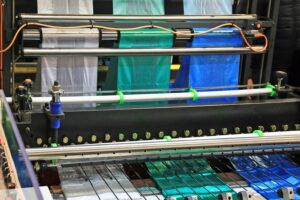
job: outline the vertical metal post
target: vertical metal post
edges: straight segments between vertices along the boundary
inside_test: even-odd
[[[241,61],[242,67],[241,69],[242,73],[240,77],[240,84],[244,85],[247,84],[248,79],[252,76],[252,72],[251,68],[252,60],[253,56],[249,54],[247,54],[240,57],[242,58]],[[247,13],[245,14],[255,14],[257,13],[258,1],[259,0],[251,0],[247,2]],[[248,23],[246,28],[250,29],[252,25]]]
[[[12,14],[13,2],[11,1],[6,1],[6,3],[4,9],[4,28],[3,41],[3,45],[4,47],[8,46],[9,42],[11,41],[12,31],[12,21],[13,17]],[[3,54],[3,88],[6,95],[10,96],[11,76],[11,71],[10,69],[12,57],[12,50],[10,50]]]
[[[271,78],[274,51],[275,43],[277,28],[278,19],[279,13],[280,4],[280,0],[270,0],[270,4],[268,12],[269,16],[274,23],[268,35],[269,37],[269,49],[265,56],[265,59],[264,64],[265,68],[263,70],[262,82],[269,82]]]

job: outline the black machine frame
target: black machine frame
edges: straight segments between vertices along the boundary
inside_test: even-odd
[[[264,27],[267,27],[267,35],[269,39],[269,47],[267,52],[261,55],[242,55],[240,71],[240,84],[246,84],[249,78],[254,78],[256,83],[264,83],[269,82],[271,78],[272,66],[275,42],[276,34],[277,22],[279,10],[280,2],[279,0],[268,0],[268,8],[263,17],[259,17],[258,21],[260,21]],[[15,81],[15,70],[17,61],[22,57],[18,48],[12,48],[11,50],[4,54],[4,66],[3,70],[4,84],[4,90],[6,95],[12,95]],[[7,46],[11,40],[13,34],[18,26],[16,18],[16,0],[12,0],[10,1],[5,1],[5,17],[4,28],[5,32],[3,36],[4,46]],[[246,14],[257,14],[259,7],[258,0],[248,0],[247,5]],[[187,22],[182,23],[178,23],[166,22],[170,28],[176,24],[179,28],[184,27],[193,27],[197,25],[197,23]],[[240,22],[242,27],[250,29],[256,26],[254,23],[250,21],[245,20]],[[205,21],[200,23],[203,26],[212,26],[215,22],[212,25],[212,21]],[[255,72],[256,76],[257,77],[253,77],[252,67],[257,68],[258,65],[259,72]],[[111,26],[116,26],[115,22],[106,22],[103,24]],[[252,62],[254,57],[258,57],[257,62]],[[135,26],[135,23],[130,23],[130,26]],[[124,23],[124,27],[129,26]]]

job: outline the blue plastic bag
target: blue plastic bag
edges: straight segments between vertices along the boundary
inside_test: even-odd
[[[283,166],[287,166],[296,168],[296,165],[292,162],[285,158],[280,155],[264,155],[260,156],[235,156],[229,158],[234,167],[241,176],[246,179],[250,186],[259,193],[266,198],[272,200],[276,200],[283,199],[278,196],[278,190],[284,187],[291,187],[295,189],[298,187],[300,182],[299,177],[294,176],[288,173],[289,168]],[[295,194],[295,199],[300,199],[299,195]],[[280,158],[280,160],[276,159]],[[283,161],[283,163],[280,162]]]
[[[239,77],[240,55],[231,55],[225,54],[223,55],[207,55],[185,56],[182,57],[181,67],[177,75],[175,83],[173,87],[178,88],[197,88],[206,87],[229,86],[237,86],[238,84]],[[238,30],[234,28],[222,28],[211,33],[199,36],[196,36],[192,42],[187,45],[190,47],[203,47],[201,48],[210,47],[238,47],[242,46],[243,41]],[[236,100],[236,98],[223,98],[221,99],[213,99],[199,100],[199,102],[231,102]],[[194,31],[197,32],[206,31],[208,28],[195,28]]]

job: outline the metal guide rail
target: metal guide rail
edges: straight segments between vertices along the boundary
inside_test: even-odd
[[[161,151],[161,155],[165,153],[161,150],[167,150],[194,149],[197,154],[197,148],[206,149],[206,153],[221,152],[225,152],[226,147],[230,147],[229,150],[243,150],[242,146],[268,145],[283,144],[290,144],[288,147],[292,152],[296,146],[299,148],[300,138],[300,131],[291,131],[287,132],[264,133],[263,135],[251,134],[232,135],[224,136],[215,136],[184,138],[172,139],[168,138],[163,140],[139,141],[110,143],[79,145],[74,145],[52,148],[27,148],[26,150],[30,159],[35,160],[67,159],[74,157],[78,159],[78,156],[93,157],[108,157],[113,154],[127,155],[132,156],[154,155]],[[261,150],[268,147],[261,146]],[[170,154],[170,152],[166,152],[166,154]],[[236,145],[237,149],[234,148]]]

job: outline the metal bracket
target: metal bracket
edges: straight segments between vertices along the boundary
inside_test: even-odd
[[[222,200],[232,200],[233,198],[231,193],[222,193],[219,195],[219,199]]]
[[[294,200],[295,198],[295,196],[293,188],[288,187],[284,187],[278,190],[278,195],[285,200]]]
[[[198,200],[198,197],[196,196],[188,196],[190,197],[185,197],[185,200]]]
[[[254,197],[254,193],[249,191],[242,191],[238,193],[239,199],[242,200],[254,200],[255,198]]]

